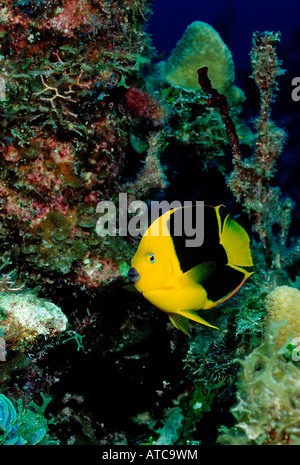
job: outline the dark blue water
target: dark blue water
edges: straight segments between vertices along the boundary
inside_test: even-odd
[[[237,70],[248,65],[248,55],[253,31],[262,31],[269,30],[282,32],[282,44],[296,47],[300,45],[291,41],[293,34],[300,30],[300,22],[299,18],[300,8],[299,2],[292,0],[279,1],[263,0],[211,0],[207,1],[195,0],[154,0],[154,13],[149,22],[149,32],[153,34],[153,43],[159,52],[169,53],[187,25],[196,20],[204,21],[212,25],[220,34],[232,52]],[[297,68],[300,72],[300,62]]]

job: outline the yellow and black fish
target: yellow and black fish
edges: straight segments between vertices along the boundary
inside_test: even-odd
[[[238,290],[252,273],[250,268],[253,264],[249,245],[250,241],[247,232],[234,220],[230,219],[228,214],[223,220],[220,213],[221,206],[215,207],[206,206],[196,207],[183,206],[178,208],[204,208],[204,241],[200,247],[187,247],[185,234],[179,235],[175,234],[175,212],[179,209],[173,209],[163,214],[152,223],[142,238],[137,251],[131,262],[131,268],[128,274],[130,281],[145,298],[159,309],[167,313],[174,326],[188,335],[188,319],[216,328],[197,315],[197,310],[215,307],[229,298]]]

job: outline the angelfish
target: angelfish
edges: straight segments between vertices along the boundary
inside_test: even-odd
[[[152,223],[142,238],[135,254],[131,261],[131,267],[128,273],[130,283],[150,302],[159,309],[167,314],[175,327],[188,335],[189,320],[218,329],[206,321],[197,314],[197,310],[207,310],[220,304],[237,292],[252,273],[253,263],[250,248],[250,240],[246,230],[228,215],[223,220],[220,211],[223,205],[215,207],[203,206],[198,208],[204,208],[204,241],[200,247],[188,247],[184,230],[181,235],[175,234],[175,213],[178,208],[172,209],[159,217]],[[197,208],[197,207],[184,206],[179,208]]]

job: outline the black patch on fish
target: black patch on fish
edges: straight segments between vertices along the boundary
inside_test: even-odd
[[[186,247],[186,240],[195,238],[186,235],[184,231],[184,211],[181,218],[182,226],[182,230],[183,234],[180,236],[175,235],[175,217],[174,213],[172,214],[167,222],[167,226],[174,245],[175,250],[181,269],[183,273],[204,262],[212,261],[216,263],[216,267],[224,267],[228,262],[226,253],[224,249],[220,244],[219,232],[218,227],[218,223],[215,209],[213,207],[205,206],[204,209],[204,243],[199,247]],[[183,207],[183,210],[189,208],[193,209],[193,226],[195,229],[196,223],[196,209],[201,207],[193,206],[193,207]]]
[[[172,238],[175,250],[181,269],[183,273],[204,262],[215,262],[216,266],[213,274],[201,282],[207,293],[207,298],[213,302],[217,302],[235,290],[241,284],[245,277],[244,273],[227,266],[228,260],[224,247],[220,244],[219,229],[216,211],[213,207],[204,206],[204,242],[200,247],[186,247],[186,240],[190,238],[184,232],[184,213],[182,216],[182,229],[183,233],[180,237],[175,235],[175,218],[173,213],[167,223],[171,238]],[[193,228],[196,224],[196,208],[203,208],[195,206],[182,208],[193,208]],[[221,217],[221,222],[223,226],[224,218]]]
[[[217,269],[213,277],[207,279],[204,284],[204,287],[207,293],[207,298],[213,302],[217,302],[233,292],[234,290],[238,288],[244,279],[245,278],[245,274],[229,266],[225,266]]]

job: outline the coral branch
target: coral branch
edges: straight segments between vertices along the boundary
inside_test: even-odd
[[[50,91],[54,91],[54,93],[53,97],[49,98],[47,98],[41,97],[41,100],[48,101],[52,102],[51,103],[51,106],[54,107],[54,101],[56,98],[60,98],[65,99],[72,102],[76,103],[77,102],[69,97],[59,94],[58,89],[55,87],[49,86],[44,80],[43,76],[41,74],[41,78],[44,88],[42,91],[37,92],[33,95],[40,95],[50,90]]]
[[[22,290],[24,286],[24,284],[17,286],[14,287],[15,283],[15,282],[10,280],[10,275],[8,274],[2,276],[0,282],[0,291],[9,292],[13,292]]]
[[[202,89],[209,98],[208,103],[208,107],[218,108],[222,117],[233,153],[234,161],[238,166],[241,160],[241,154],[239,142],[235,127],[229,113],[229,108],[226,96],[224,94],[220,94],[216,89],[212,87],[211,82],[208,76],[208,67],[203,67],[198,70],[198,81]]]
[[[276,159],[280,156],[285,140],[285,132],[276,126],[270,118],[270,107],[274,97],[274,91],[278,90],[277,79],[283,72],[276,54],[275,45],[280,39],[279,33],[266,33],[261,34],[255,33],[253,39],[253,48],[251,54],[253,72],[252,76],[259,87],[261,99],[261,109],[260,114],[256,121],[256,130],[255,151],[251,159],[246,161],[242,157],[238,137],[232,120],[229,114],[229,108],[226,97],[213,88],[207,74],[207,68],[199,68],[198,73],[200,86],[208,97],[208,106],[219,109],[226,129],[233,155],[234,169],[228,180],[228,184],[238,201],[242,202],[245,209],[249,216],[254,219],[254,229],[257,233],[263,246],[266,262],[270,266],[281,267],[283,251],[291,218],[292,203],[289,198],[282,202],[280,198],[280,189],[270,186],[270,179],[274,176]],[[274,225],[278,225],[280,230],[275,242]]]

